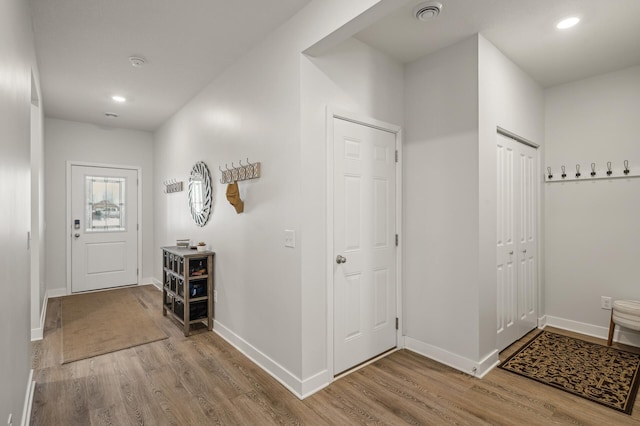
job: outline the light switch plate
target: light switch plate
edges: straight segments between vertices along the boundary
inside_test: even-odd
[[[284,232],[285,236],[284,239],[284,243],[285,247],[294,248],[295,248],[295,230],[285,230]]]

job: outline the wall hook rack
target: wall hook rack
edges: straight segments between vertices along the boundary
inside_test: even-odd
[[[580,164],[576,164],[576,170],[575,177],[571,176],[569,177],[566,173],[566,167],[563,165],[559,166],[562,172],[561,179],[553,179],[552,166],[547,167],[547,173],[545,176],[545,182],[558,182],[579,181],[590,180],[609,179],[632,178],[640,177],[640,173],[632,174],[629,165],[629,160],[623,160],[623,167],[616,168],[613,166],[611,161],[606,161],[606,170],[598,169],[597,166],[597,162],[590,162],[590,174],[586,176],[582,176],[580,169]]]
[[[234,162],[232,162],[232,168],[229,168],[225,162],[225,171],[219,166],[221,174],[220,184],[224,184],[253,179],[260,177],[260,162],[250,163],[248,157],[246,160],[246,164],[242,164],[242,160],[239,161],[240,166],[235,166]]]
[[[163,186],[164,184],[165,188],[163,192],[167,194],[170,193],[174,193],[183,191],[183,182],[176,179],[170,179],[163,181]]]

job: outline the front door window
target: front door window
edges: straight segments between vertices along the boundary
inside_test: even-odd
[[[125,185],[125,179],[117,177],[86,176],[86,228],[86,232],[115,232],[126,231]]]

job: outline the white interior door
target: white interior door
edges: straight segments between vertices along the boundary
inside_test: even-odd
[[[334,374],[338,374],[396,346],[396,199],[396,134],[340,119],[334,117],[334,255],[336,259],[334,266]]]
[[[71,276],[72,293],[134,284],[138,284],[138,205],[137,170],[73,165],[71,169]]]
[[[497,287],[497,339],[498,349],[502,350],[537,326],[537,219],[538,209],[537,196],[538,178],[536,149],[498,133],[497,138]]]

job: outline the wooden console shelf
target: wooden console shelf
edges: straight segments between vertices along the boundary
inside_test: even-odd
[[[163,247],[163,316],[169,314],[183,325],[184,335],[189,337],[191,324],[206,322],[209,330],[213,330],[213,303],[214,259],[215,253],[211,251],[198,251],[186,248],[172,247]]]

